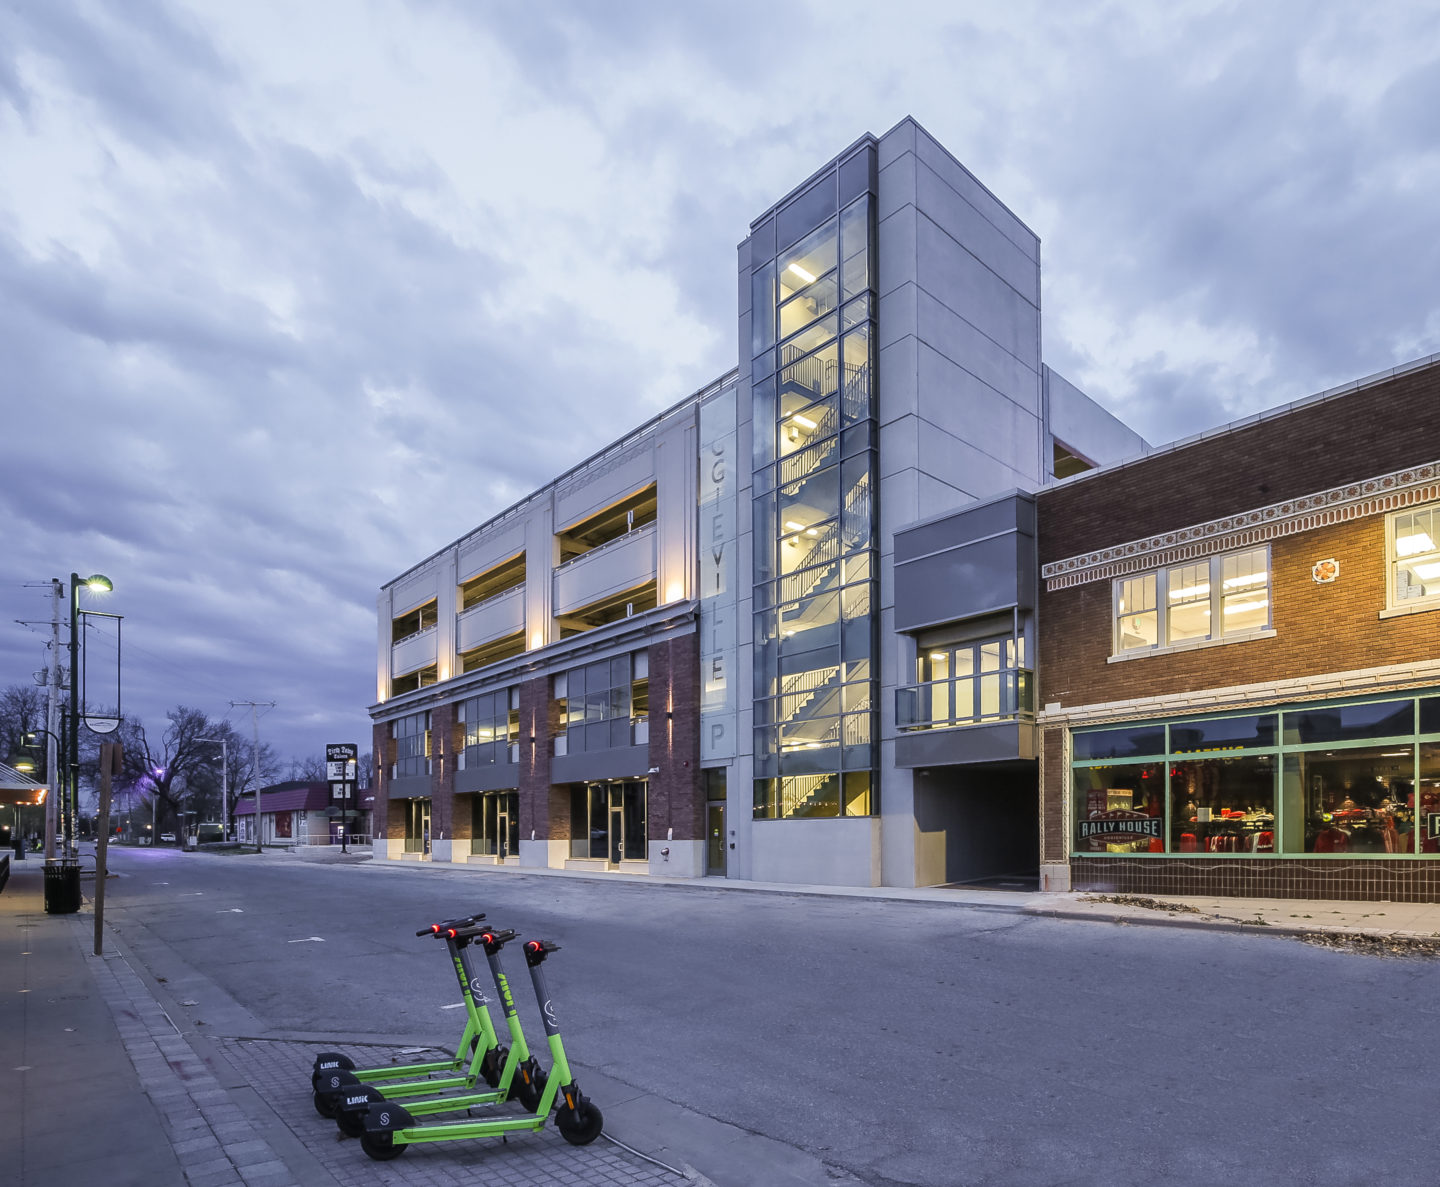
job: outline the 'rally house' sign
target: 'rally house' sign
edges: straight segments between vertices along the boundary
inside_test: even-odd
[[[1113,810],[1093,815],[1090,819],[1080,821],[1078,825],[1078,835],[1080,839],[1093,839],[1122,841],[1140,838],[1161,838],[1163,823],[1161,817],[1154,817],[1131,811]]]

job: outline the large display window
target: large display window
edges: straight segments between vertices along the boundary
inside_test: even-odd
[[[1440,854],[1440,697],[1430,694],[1284,706],[1249,714],[1124,723],[1073,731],[1071,738],[1072,851],[1077,855],[1097,854],[1377,857]]]

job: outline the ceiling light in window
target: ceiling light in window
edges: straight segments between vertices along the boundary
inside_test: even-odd
[[[1396,537],[1396,551],[1398,556],[1406,557],[1434,551],[1436,547],[1431,537],[1425,531],[1418,531],[1413,533]]]
[[[784,525],[788,530],[797,531],[803,530],[805,525],[792,520],[784,520]]]
[[[1172,589],[1168,594],[1169,599],[1173,601],[1188,597],[1204,595],[1209,594],[1210,586],[1208,582],[1203,584]]]
[[[947,657],[947,653],[941,652],[931,652],[929,658],[933,661],[944,661]]]
[[[1260,573],[1228,578],[1223,581],[1223,587],[1227,589],[1236,589],[1263,584],[1266,579],[1266,573]]]
[[[807,429],[812,430],[816,427],[816,422],[803,415],[797,414],[791,417],[793,422]]]
[[[1225,611],[1227,615],[1254,609],[1268,608],[1268,598],[1250,601],[1234,602],[1226,602]]]
[[[1416,576],[1423,581],[1430,581],[1440,576],[1440,563],[1428,563],[1413,566],[1412,571]]]
[[[809,536],[814,537],[818,535],[818,530],[814,528],[809,528],[805,530],[808,537]]]
[[[816,277],[795,263],[788,265],[788,270],[792,272],[807,284],[814,283]]]

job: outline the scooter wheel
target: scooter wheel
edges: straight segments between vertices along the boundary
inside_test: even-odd
[[[510,1096],[519,1102],[525,1110],[532,1113],[537,1111],[547,1083],[547,1073],[537,1066],[533,1066],[531,1078],[527,1084],[523,1076],[516,1076],[512,1081]]]
[[[335,1109],[333,1099],[328,1093],[317,1091],[313,1095],[313,1101],[316,1112],[324,1118],[331,1119],[335,1118]]]
[[[374,1132],[364,1131],[360,1136],[362,1149],[372,1159],[382,1161],[392,1160],[403,1154],[407,1146],[394,1143],[392,1135],[388,1132]]]
[[[588,1100],[583,1100],[577,1110],[561,1109],[555,1116],[556,1125],[564,1139],[571,1144],[579,1146],[589,1144],[601,1135],[603,1127],[603,1116],[598,1107]]]
[[[335,1112],[335,1119],[341,1133],[350,1138],[361,1138],[365,1131],[365,1119],[363,1114],[349,1110],[341,1109]]]

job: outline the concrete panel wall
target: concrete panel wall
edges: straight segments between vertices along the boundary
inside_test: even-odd
[[[1103,466],[1141,456],[1151,451],[1143,438],[1047,365],[1044,369],[1044,390],[1050,440],[1058,440],[1074,453],[1097,466]]]
[[[510,635],[524,628],[525,592],[523,586],[462,613],[457,620],[457,651],[465,652],[484,643]]]
[[[606,597],[642,584],[656,577],[657,528],[648,525],[591,552],[572,560],[554,574],[554,614],[562,615]]]
[[[556,491],[555,498],[556,523],[561,531],[645,487],[655,480],[656,461],[653,440],[647,440],[630,447],[614,459],[603,459],[581,471]]]
[[[462,583],[525,550],[525,512],[521,512],[512,522],[492,534],[487,534],[475,540],[467,541],[460,549],[457,561],[457,581]]]
[[[881,867],[880,820],[875,818],[843,818],[835,819],[756,821],[750,831],[751,872],[748,876],[757,880],[790,883],[832,885],[880,885]]]
[[[409,638],[392,647],[392,676],[401,676],[436,662],[438,630],[433,629]]]

